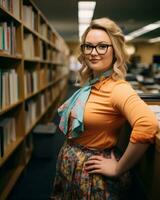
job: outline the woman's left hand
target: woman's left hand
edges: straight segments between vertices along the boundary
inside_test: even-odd
[[[94,155],[96,156],[92,156],[87,160],[89,161],[85,162],[85,167],[86,171],[90,174],[94,173],[98,173],[103,175],[111,177],[115,177],[119,175],[117,171],[118,161],[117,161],[113,152],[111,152],[111,156],[110,158],[106,158],[102,156]]]

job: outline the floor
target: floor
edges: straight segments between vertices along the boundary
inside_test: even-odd
[[[53,151],[53,156],[49,155],[45,157],[41,158],[38,157],[36,152],[36,156],[33,156],[28,165],[22,174],[15,186],[13,190],[8,198],[8,200],[45,200],[49,199],[50,194],[52,190],[52,185],[55,173],[55,169],[57,156],[59,150],[64,140],[64,138],[62,134],[61,133],[60,135],[58,131],[54,134]]]

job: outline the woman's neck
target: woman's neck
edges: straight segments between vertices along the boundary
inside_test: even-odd
[[[113,73],[113,69],[111,68],[107,70],[102,72],[94,71],[93,72],[94,79],[95,77],[99,77],[104,74],[106,75],[104,76],[109,76]]]

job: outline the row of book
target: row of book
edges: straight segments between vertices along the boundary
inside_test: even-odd
[[[49,46],[41,40],[40,41],[40,59],[45,60],[51,60],[52,59],[51,54],[52,56],[52,51],[54,51],[50,48],[49,47]]]
[[[4,156],[8,145],[12,144],[11,143],[16,141],[16,125],[15,118],[13,117],[10,117],[0,120],[0,157],[3,157]]]
[[[17,102],[19,98],[19,88],[18,79],[18,75],[15,69],[4,69],[0,68],[0,109],[4,109],[8,106],[13,104]]]
[[[36,121],[37,117],[37,102],[33,99],[30,100],[26,102],[25,103],[25,129],[26,131],[29,130],[29,129],[34,122]]]
[[[39,97],[35,99],[31,99],[25,102],[25,127],[26,133],[28,129],[29,130],[32,125],[33,124],[34,124],[38,117],[45,112],[46,109],[50,104],[52,102],[58,97],[59,93],[59,89],[58,87],[54,87],[50,90],[48,90],[38,96]]]
[[[35,58],[36,54],[35,53],[35,42],[34,44],[35,39],[33,35],[34,34],[29,33],[31,34],[26,34],[25,32],[24,36],[24,40],[23,44],[24,50],[23,48],[24,53],[24,57],[28,59],[30,59]]]
[[[48,33],[47,25],[45,23],[41,23],[40,26],[40,34],[45,38],[47,38],[48,34],[47,31]]]
[[[39,87],[41,88],[45,88],[43,87],[45,86],[51,82],[53,82],[55,80],[56,76],[56,74],[55,69],[48,67],[50,68],[46,68],[48,69],[42,67],[39,72],[39,81],[40,79],[39,83]]]
[[[33,9],[31,5],[23,5],[23,20],[25,25],[31,29],[37,31],[38,27],[38,16],[34,9]],[[48,28],[47,24],[42,20],[40,20],[39,27],[39,31],[40,35],[44,37],[45,38],[50,40],[52,36],[52,30]]]
[[[50,61],[59,62],[63,62],[63,57],[59,52],[54,49],[48,47],[46,43],[42,42],[42,40],[40,40],[40,44],[36,43],[36,39],[38,39],[33,34],[29,33],[24,33],[23,48],[24,57],[27,59],[39,58],[42,59]],[[16,26],[15,26],[13,21],[9,22],[1,22],[0,25],[0,50],[12,55],[16,55],[17,54],[16,49],[17,44],[16,33]],[[39,53],[38,51],[39,48]]]
[[[56,72],[55,68],[49,67],[48,69],[47,67],[46,73],[47,81],[48,83],[54,81],[56,78]]]
[[[0,0],[0,7],[1,7],[12,14],[15,18],[19,19],[21,18],[25,26],[26,26],[35,31],[38,31],[40,34],[42,36],[50,41],[60,50],[61,48],[66,46],[66,45],[63,40],[61,40],[58,38],[57,38],[56,34],[53,34],[52,29],[53,28],[49,27],[43,18],[38,16],[38,11],[35,9],[34,9],[32,5],[25,4],[25,2],[22,6],[22,12],[21,9],[21,0]],[[66,49],[66,53],[64,54],[67,54],[69,50],[67,49],[69,48],[64,48]],[[22,13],[22,17],[21,15]]]
[[[1,22],[0,25],[0,50],[2,50],[6,52],[6,53],[13,54],[13,55],[16,54],[16,28],[13,21],[12,21],[8,23],[6,22]]]
[[[37,101],[33,99],[26,102],[25,107],[25,125],[26,131],[30,128],[32,124],[36,121],[37,117],[44,112],[45,112],[46,107],[51,103],[52,93],[54,90],[55,94],[55,99],[58,94],[58,91],[55,87],[55,89],[48,91],[47,90],[45,94],[41,94],[39,98],[39,101]],[[0,120],[0,157],[2,157],[4,156],[7,149],[7,148],[11,143],[16,141],[16,124],[15,117],[7,117],[5,118]]]
[[[29,94],[30,94],[34,93],[38,91],[38,71],[29,71],[25,70],[24,75],[24,93],[26,98]]]
[[[24,91],[25,97],[26,97],[31,94],[36,92],[40,89],[44,88],[46,85],[55,80],[55,73],[56,75],[55,69],[50,67],[46,69],[47,68],[42,67],[39,71],[39,72],[35,70],[25,70],[24,75]]]
[[[22,15],[22,19],[25,25],[33,30],[37,31],[38,29],[38,12],[35,12],[37,11],[33,9],[32,5],[23,5],[22,9],[23,9]],[[15,16],[15,18],[20,19],[20,12],[21,14],[20,7],[20,0],[0,0],[0,5],[1,7],[9,12]],[[44,23],[42,19],[39,25],[39,31],[42,36],[49,39],[50,40],[52,36],[52,30],[49,28],[48,27],[45,22]]]
[[[20,17],[20,0],[0,0],[0,6],[4,8],[6,10],[11,13],[17,18],[19,19]]]
[[[49,48],[48,44],[47,44],[41,40],[40,41],[39,46],[37,42],[36,44],[36,39],[37,39],[33,34],[29,33],[25,33],[24,36],[23,49],[24,47],[24,57],[27,59],[39,58],[43,60],[58,62],[62,62],[62,56],[59,52],[52,48],[51,47]]]
[[[62,63],[64,60],[62,54],[56,50],[51,47],[47,44],[41,40],[40,41],[40,59],[50,61],[57,63]]]
[[[39,18],[35,16],[37,15],[36,14],[33,9],[31,5],[23,5],[23,20],[25,25],[33,30],[36,30],[36,26],[37,22],[35,21]]]
[[[15,69],[4,69],[0,68],[0,109],[5,109],[6,107],[15,103],[19,100],[19,84],[18,75]],[[33,93],[35,93],[39,90],[38,89],[44,88],[44,87],[55,79],[55,75],[56,73],[54,68],[42,68],[38,71],[34,70],[31,71],[25,70],[24,75],[24,91],[25,97]],[[39,78],[38,76],[39,73]]]

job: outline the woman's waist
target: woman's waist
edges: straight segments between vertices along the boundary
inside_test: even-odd
[[[108,136],[109,135],[102,135],[98,134],[96,135],[92,135],[88,136],[82,135],[80,137],[74,138],[69,139],[72,144],[78,144],[82,146],[84,146],[90,149],[100,149],[111,148],[115,146],[117,142],[117,138],[112,135]]]
[[[66,145],[65,143],[64,148],[65,148],[69,149],[66,151],[72,152],[72,156],[74,154],[78,157],[86,154],[87,155],[89,156],[94,155],[99,155],[107,157],[112,153],[110,152],[114,151],[118,156],[118,158],[121,154],[121,153],[120,149],[116,146],[101,148],[96,148],[96,147],[94,148],[82,145],[82,144],[77,143],[72,140],[68,139],[67,141],[66,139]]]

